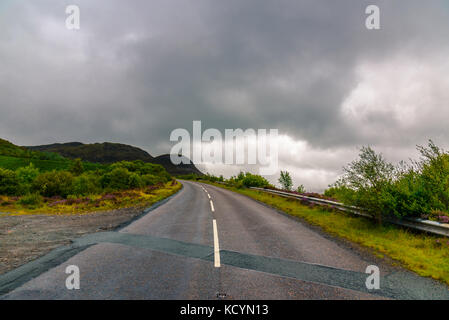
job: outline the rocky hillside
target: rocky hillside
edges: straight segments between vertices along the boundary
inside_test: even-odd
[[[191,174],[192,173],[202,175],[202,173],[197,169],[193,163],[176,165],[172,164],[168,154],[162,155],[155,158],[145,151],[136,147],[124,144],[104,142],[104,143],[85,144],[78,142],[70,142],[68,143],[58,143],[46,145],[34,146],[28,146],[27,149],[35,151],[40,151],[57,153],[64,157],[73,159],[76,158],[81,158],[82,160],[97,163],[111,163],[126,160],[128,161],[139,160],[152,163],[161,164],[170,174],[175,175]]]

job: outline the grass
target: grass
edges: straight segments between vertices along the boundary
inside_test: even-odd
[[[335,236],[340,237],[370,249],[375,255],[381,258],[387,256],[395,260],[402,266],[422,276],[429,277],[444,282],[449,285],[449,238],[429,235],[408,230],[389,224],[385,224],[381,226],[366,218],[356,216],[346,213],[328,210],[317,206],[313,208],[302,204],[298,200],[286,198],[254,190],[230,187],[203,181],[242,194],[271,206],[293,216],[299,217],[311,224],[320,227],[324,231]]]
[[[0,212],[6,212],[12,215],[28,215],[39,214],[62,215],[82,214],[137,206],[142,207],[147,207],[175,193],[182,187],[178,181],[174,184],[169,182],[162,185],[134,190],[120,191],[99,195],[93,195],[86,197],[65,199],[46,199],[39,205],[25,205],[26,201],[22,201],[17,197],[0,196]]]
[[[11,170],[15,170],[21,167],[26,167],[31,163],[42,172],[44,171],[59,170],[68,170],[73,162],[72,160],[44,160],[29,158],[25,158],[8,156],[0,155],[0,167]],[[83,163],[85,170],[94,170],[98,168],[100,169],[103,165],[94,163],[84,162]]]

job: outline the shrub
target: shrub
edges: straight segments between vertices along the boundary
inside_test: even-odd
[[[348,194],[352,197],[344,199],[346,203],[357,206],[370,213],[377,218],[380,224],[382,221],[382,216],[389,207],[391,208],[391,202],[393,199],[390,192],[388,192],[393,180],[395,170],[394,166],[386,161],[381,154],[377,154],[369,147],[361,147],[358,159],[352,162],[347,166],[343,168],[344,174],[338,183],[340,186],[344,186],[355,191],[354,193]]]
[[[304,185],[302,185],[302,184],[298,186],[296,191],[298,192],[296,193],[305,193],[306,191]]]
[[[26,167],[22,167],[16,170],[17,177],[19,181],[20,186],[19,187],[19,193],[22,194],[26,194],[30,192],[32,185],[33,182],[39,174],[39,169],[35,168],[32,162]]]
[[[417,146],[422,156],[421,162],[417,164],[420,174],[421,192],[428,202],[431,209],[446,211],[449,211],[449,155],[439,148],[431,141],[429,141],[428,147]]]
[[[128,169],[121,167],[115,167],[112,171],[102,176],[101,180],[101,184],[103,188],[107,188],[115,190],[123,190],[128,188],[129,186],[129,181],[131,174],[128,170]]]
[[[329,186],[329,188],[324,191],[324,195],[327,197],[337,199],[335,200],[341,201],[347,203],[351,203],[353,198],[354,198],[355,191],[343,185],[340,185],[337,183],[334,184]]]
[[[84,167],[82,162],[80,158],[76,158],[71,165],[69,170],[73,175],[77,176],[81,175],[84,171]]]
[[[247,172],[242,180],[242,184],[246,187],[258,187],[263,188],[269,185],[269,182],[263,177],[259,175],[255,175]]]
[[[39,174],[39,169],[34,166],[31,162],[28,166],[17,169],[16,172],[17,175],[20,183],[31,184]]]
[[[244,186],[243,181],[237,181],[234,185],[237,189],[241,189],[245,187]]]
[[[236,176],[234,176],[230,178],[227,182],[233,185],[238,188],[247,187],[257,187],[264,188],[269,187],[271,186],[269,182],[263,177],[259,175],[252,174],[248,172],[245,173],[241,172]],[[222,181],[218,177],[216,181]]]
[[[418,146],[418,150],[421,154],[421,159],[409,165],[402,163],[395,167],[384,160],[382,156],[377,154],[368,147],[362,148],[359,159],[354,161],[344,168],[344,175],[339,181],[326,191],[325,195],[332,196],[348,204],[352,204],[372,213],[380,219],[382,215],[394,215],[398,217],[411,216],[425,217],[434,216],[434,212],[440,212],[442,217],[449,212],[449,155],[438,147],[430,140],[427,147]]]
[[[14,195],[18,194],[19,190],[19,180],[17,175],[14,171],[6,169],[0,168],[0,194],[5,195]]]
[[[164,182],[164,178],[160,177],[151,174],[147,174],[142,176],[142,182],[144,186],[148,186],[155,185],[159,183]]]
[[[80,195],[84,196],[84,195],[100,193],[101,191],[100,177],[97,174],[93,173],[84,173],[79,176],[74,178],[72,192],[75,195]]]
[[[144,185],[142,179],[140,175],[136,173],[132,173],[129,177],[128,187],[131,188],[140,188]]]
[[[123,161],[117,162],[111,165],[110,170],[112,171],[119,168],[121,169],[125,169],[132,173],[136,173],[140,175],[144,175],[149,174],[161,177],[163,182],[169,182],[172,177],[165,169],[162,165],[149,163],[145,163],[139,159],[135,161]]]
[[[19,204],[24,205],[30,207],[38,207],[42,205],[43,200],[42,196],[38,193],[30,193],[20,198],[18,202]]]
[[[67,197],[71,193],[73,185],[73,176],[70,172],[66,171],[52,171],[50,172],[46,172],[41,174],[35,179],[33,183],[32,188],[35,192],[38,192],[42,195],[48,197],[56,196]]]

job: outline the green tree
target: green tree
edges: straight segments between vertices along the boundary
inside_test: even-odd
[[[17,177],[19,181],[20,185],[20,193],[23,194],[27,194],[30,192],[31,188],[33,182],[39,174],[39,169],[34,167],[33,163],[30,163],[27,167],[22,167],[16,170]]]
[[[280,173],[280,177],[278,181],[281,185],[284,190],[291,191],[293,184],[292,179],[289,172],[287,171],[281,171]]]
[[[369,147],[362,147],[359,154],[359,158],[343,168],[344,172],[343,176],[338,183],[339,186],[345,186],[355,191],[350,199],[345,199],[347,203],[357,206],[361,208],[376,217],[380,225],[382,222],[382,216],[384,212],[388,207],[392,201],[390,192],[391,186],[394,179],[395,167],[386,161],[382,154],[377,154],[374,150]]]
[[[75,176],[77,176],[81,175],[84,171],[84,167],[81,159],[79,158],[78,158],[74,160],[71,166],[69,171]]]

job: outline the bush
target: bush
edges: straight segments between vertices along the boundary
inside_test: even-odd
[[[73,184],[73,176],[70,172],[66,171],[52,171],[50,172],[46,172],[41,174],[35,179],[33,183],[32,188],[35,192],[38,192],[42,195],[48,197],[57,196],[66,197],[72,192]]]
[[[306,191],[304,185],[303,186],[302,184],[298,186],[296,192],[299,193],[305,193]]]
[[[17,195],[19,192],[19,180],[17,175],[14,171],[6,169],[0,168],[0,194],[5,195]]]
[[[383,214],[387,211],[391,211],[391,193],[388,192],[393,181],[394,174],[395,170],[394,166],[386,161],[381,154],[377,154],[369,147],[361,147],[358,159],[352,162],[347,166],[343,168],[344,172],[343,176],[337,184],[355,191],[354,193],[347,193],[351,196],[342,200],[348,204],[357,206],[376,217],[381,224]]]
[[[16,170],[17,177],[19,181],[20,186],[19,187],[19,193],[22,194],[26,194],[30,192],[32,185],[33,181],[36,179],[39,174],[39,169],[35,168],[32,162],[26,167],[22,167]]]
[[[142,179],[140,175],[136,173],[132,173],[129,177],[128,187],[131,188],[140,188],[144,185]]]
[[[133,173],[140,175],[144,175],[149,174],[161,177],[163,182],[168,182],[172,179],[171,175],[167,172],[163,166],[158,164],[146,163],[140,160],[134,161],[123,161],[117,162],[111,165],[110,169],[112,171],[119,168],[128,170],[128,172]]]
[[[333,198],[343,202],[348,203],[352,201],[349,199],[353,199],[355,193],[356,192],[351,189],[350,189],[343,185],[334,184],[334,185],[329,186],[329,188],[324,191],[324,195],[327,197]]]
[[[84,195],[103,193],[103,189],[116,190],[122,190],[134,188],[139,188],[168,182],[173,179],[162,166],[138,161],[125,161],[94,168],[97,170],[89,170],[84,171],[84,164],[79,158],[72,162],[70,171],[63,170],[59,171],[54,170],[41,173],[31,162],[28,166],[19,168],[15,171],[0,168],[0,194],[9,195],[28,195],[34,193],[38,193],[46,197],[60,196],[65,198],[69,195],[86,196]]]
[[[346,203],[360,207],[381,219],[381,215],[394,215],[398,217],[410,216],[423,217],[432,216],[434,212],[449,213],[449,154],[438,148],[431,140],[427,147],[418,146],[418,150],[421,154],[421,159],[409,165],[402,163],[395,167],[385,161],[381,155],[377,155],[372,149],[365,147],[361,149],[360,158],[345,168],[344,176],[325,192],[325,195],[332,196]]]
[[[151,174],[147,174],[142,176],[142,182],[144,186],[148,186],[155,185],[159,183],[163,183],[165,179],[161,177],[156,176]]]
[[[80,158],[76,158],[71,165],[69,170],[73,175],[77,176],[81,175],[84,171],[84,167],[82,162]]]
[[[255,175],[250,173],[246,173],[244,178],[242,180],[243,185],[246,187],[256,187],[263,188],[269,185],[269,182],[263,177],[259,175]]]
[[[24,205],[30,207],[38,207],[42,205],[43,200],[42,196],[38,193],[30,193],[20,198],[18,202],[19,204]]]
[[[101,191],[100,177],[97,174],[93,173],[84,173],[79,176],[74,178],[72,192],[75,195],[79,195],[84,196],[86,195],[100,193]]]
[[[101,180],[101,184],[103,188],[107,188],[115,190],[123,190],[128,188],[129,186],[129,181],[131,174],[128,170],[128,169],[121,167],[115,167],[112,171],[102,176]]]
[[[259,175],[252,174],[248,172],[245,173],[241,172],[236,176],[234,176],[229,179],[228,182],[238,188],[247,187],[258,187],[262,188],[269,187],[270,185],[268,181],[263,177]],[[220,181],[220,177],[219,179],[218,177],[216,181]]]

